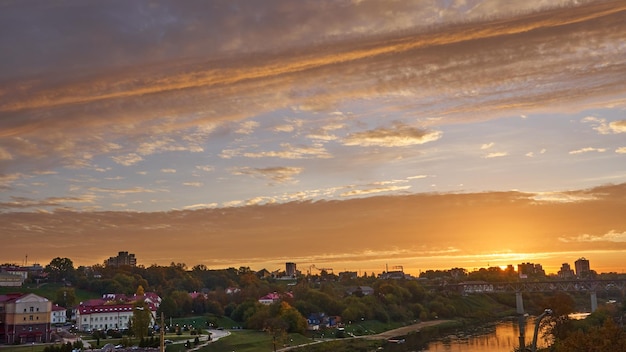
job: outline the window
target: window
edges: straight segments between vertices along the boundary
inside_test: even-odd
[[[30,319],[32,322],[33,318],[33,315],[30,315],[29,317],[29,321]]]
[[[30,312],[34,312],[34,307],[31,306],[30,308]]]

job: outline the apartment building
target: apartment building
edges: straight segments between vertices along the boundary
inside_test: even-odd
[[[0,342],[7,344],[35,342],[48,342],[50,339],[51,327],[50,318],[51,320],[52,303],[47,299],[31,293],[15,293],[11,294],[0,295]]]

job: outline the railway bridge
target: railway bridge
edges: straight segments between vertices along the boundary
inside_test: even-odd
[[[583,279],[579,280],[537,281],[495,282],[473,281],[463,282],[451,285],[447,285],[447,289],[453,289],[463,294],[471,294],[513,292],[516,296],[516,306],[518,314],[524,314],[524,310],[522,293],[539,292],[570,292],[589,293],[591,301],[591,311],[594,312],[598,308],[597,297],[597,292],[613,290],[614,289],[624,292],[626,288],[626,279],[609,280],[605,279]]]

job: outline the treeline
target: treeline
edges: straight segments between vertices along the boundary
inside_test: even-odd
[[[487,318],[496,316],[495,311],[505,311],[509,308],[492,299],[479,296],[463,298],[455,292],[442,293],[431,290],[414,280],[381,280],[372,275],[359,277],[340,277],[326,272],[291,281],[260,277],[247,267],[211,270],[200,264],[190,269],[183,263],[172,263],[168,266],[132,267],[111,267],[101,266],[73,268],[68,258],[55,258],[46,269],[55,279],[72,283],[73,287],[101,294],[110,293],[120,293],[133,294],[140,285],[145,291],[152,291],[162,296],[162,301],[159,310],[168,318],[210,314],[229,317],[244,327],[253,329],[278,328],[293,332],[304,332],[307,326],[306,316],[317,313],[323,313],[327,316],[338,316],[346,323],[364,320],[377,320],[381,322],[406,322],[438,318],[475,317]],[[73,288],[62,288],[54,302],[66,307],[75,305]],[[281,297],[280,304],[266,305],[259,303],[258,298],[274,292]],[[189,295],[194,292],[203,294]],[[362,291],[359,287],[368,288]]]
[[[168,266],[132,267],[113,267],[99,266],[74,268],[69,258],[55,258],[46,268],[50,279],[72,284],[60,289],[54,302],[68,308],[77,304],[73,290],[78,287],[101,295],[107,293],[134,294],[138,287],[157,293],[163,298],[158,312],[170,318],[211,314],[228,317],[237,322],[244,328],[303,333],[307,326],[306,317],[316,313],[340,317],[345,324],[366,320],[376,320],[382,322],[410,322],[440,318],[465,318],[484,322],[506,315],[515,314],[515,297],[511,294],[497,294],[464,296],[454,291],[440,290],[441,286],[428,286],[415,280],[379,280],[373,275],[357,277],[337,276],[323,271],[316,275],[310,275],[289,281],[260,277],[253,271],[246,267],[211,270],[200,264],[190,269],[183,263],[172,263]],[[524,298],[527,312],[537,315],[549,306],[556,313],[545,321],[550,324],[549,334],[555,338],[554,347],[583,343],[581,339],[602,339],[608,335],[617,336],[612,344],[619,347],[623,334],[617,334],[611,321],[624,317],[624,305],[618,304],[602,307],[594,316],[602,314],[602,319],[587,319],[584,323],[572,321],[566,315],[578,309],[572,296],[566,293],[552,294],[536,293]],[[465,269],[455,268],[447,271],[427,271],[422,273],[427,282],[440,284],[472,280],[501,281],[517,279],[512,269],[490,268],[468,273]],[[271,305],[260,304],[258,298],[274,292],[281,297],[280,301]],[[598,292],[598,298],[610,294],[618,301],[623,301],[623,293],[608,289],[605,293]],[[559,351],[566,351],[564,346]]]

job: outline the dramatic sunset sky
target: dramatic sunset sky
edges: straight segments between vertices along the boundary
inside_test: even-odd
[[[311,266],[378,273],[399,265],[412,275],[428,269],[475,268],[532,262],[543,264],[547,272],[556,272],[562,263],[586,257],[594,270],[626,272],[626,1],[556,0],[376,0],[166,1],[0,0],[0,263],[48,263],[53,257],[70,257],[76,266],[97,264],[120,251],[135,253],[140,265],[203,264],[213,269],[244,266],[274,270],[293,260],[303,272]]]

